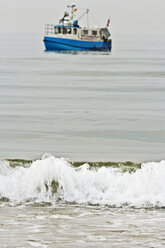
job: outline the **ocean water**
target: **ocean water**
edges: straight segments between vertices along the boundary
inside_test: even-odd
[[[142,247],[150,248],[165,247],[164,233],[165,229],[165,151],[165,37],[161,35],[113,35],[113,47],[110,53],[85,52],[77,53],[48,53],[43,50],[42,35],[12,34],[2,34],[0,41],[0,210],[0,248],[21,248],[42,247],[46,248],[81,247],[119,247],[123,248]]]
[[[76,54],[56,53],[45,53],[42,40],[42,35],[5,35],[0,41],[0,136],[1,158],[27,158],[38,159],[45,153],[50,153],[58,157],[65,157],[75,161],[141,161],[158,161],[164,158],[165,129],[165,52],[164,37],[155,36],[114,36],[112,53],[80,53]]]

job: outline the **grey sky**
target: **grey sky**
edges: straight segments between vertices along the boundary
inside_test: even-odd
[[[111,28],[113,33],[165,33],[165,13],[165,0],[103,0],[99,1],[89,0],[77,0],[73,1],[63,0],[64,1],[56,0],[0,0],[0,32],[44,32],[44,24],[48,23],[52,23],[56,24],[61,17],[66,9],[66,5],[70,3],[76,3],[78,7],[85,8],[89,8],[98,21],[100,25],[106,25],[107,20],[110,15],[111,17]],[[77,12],[77,16],[78,14],[81,12]]]

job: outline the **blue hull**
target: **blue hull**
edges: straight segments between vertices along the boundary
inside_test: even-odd
[[[44,38],[44,42],[46,50],[49,51],[88,51],[110,51],[111,49],[111,40],[105,41],[88,41],[76,40],[61,38],[51,37],[45,36]]]

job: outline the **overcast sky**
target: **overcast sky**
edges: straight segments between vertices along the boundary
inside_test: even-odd
[[[111,16],[111,29],[113,33],[161,33],[165,34],[165,0],[101,0],[97,1],[91,0],[77,0],[73,1],[63,0],[0,0],[0,32],[36,32],[40,33],[44,31],[44,24],[49,23],[56,24],[61,17],[66,9],[67,4],[76,3],[79,11],[77,11],[77,16],[83,11],[79,8],[89,8],[101,26],[105,26],[107,21],[108,17]]]

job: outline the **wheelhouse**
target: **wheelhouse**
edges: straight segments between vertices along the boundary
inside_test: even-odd
[[[76,26],[67,25],[69,26],[61,25],[55,25],[47,24],[45,28],[45,34],[49,36],[55,37],[66,38],[74,39],[87,40],[94,40],[98,41],[101,40],[106,40],[109,38],[110,34],[107,28],[101,29],[99,27],[91,28],[85,28],[87,27],[82,28],[78,26],[74,27]]]

